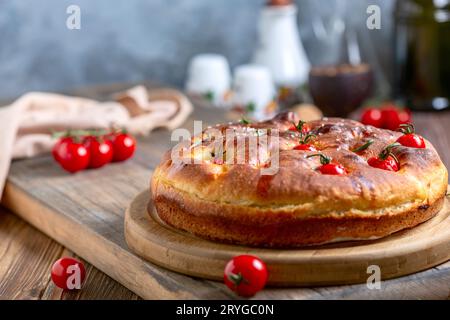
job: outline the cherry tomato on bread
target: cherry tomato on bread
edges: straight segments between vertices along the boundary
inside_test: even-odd
[[[309,133],[306,134],[302,132],[300,134],[300,140],[298,145],[294,147],[294,150],[313,151],[317,151],[316,147],[308,142],[317,136],[316,135]]]
[[[368,164],[373,167],[376,168],[391,171],[397,171],[399,170],[398,163],[392,156],[389,156],[385,158],[376,157],[372,157],[368,159]]]
[[[397,142],[404,146],[410,147],[413,148],[425,148],[426,146],[423,137],[415,133],[414,125],[410,124],[402,124],[399,129],[403,134],[403,136],[399,137],[397,140]]]
[[[330,164],[325,164],[319,167],[318,169],[322,174],[329,175],[345,175],[347,172],[345,168],[342,165],[334,163],[328,163]]]
[[[296,146],[295,145],[294,150],[311,151],[317,151],[317,150],[313,145],[309,144],[300,144]]]
[[[398,160],[392,151],[394,148],[399,146],[401,144],[395,143],[389,145],[384,149],[380,152],[378,156],[369,158],[367,162],[372,167],[384,170],[392,171],[396,172],[400,169],[399,162]]]
[[[336,163],[332,163],[330,158],[322,154],[313,154],[306,157],[309,158],[319,156],[321,165],[316,169],[321,173],[327,175],[345,175],[348,173],[344,166],[340,164]]]

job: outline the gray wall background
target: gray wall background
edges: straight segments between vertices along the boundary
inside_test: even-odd
[[[229,60],[232,67],[249,61],[257,41],[257,22],[259,10],[265,0],[48,0],[0,0],[0,97],[13,97],[30,90],[65,90],[82,85],[153,79],[176,86],[183,86],[188,61],[195,53],[212,52],[224,54]],[[389,52],[393,0],[297,0],[302,40],[314,65],[326,62],[331,58],[325,54],[336,49],[323,46],[315,38],[315,31],[312,25],[315,16],[320,15],[326,26],[332,28],[332,17],[339,13],[357,31],[363,58],[386,72],[390,69]],[[382,8],[382,30],[368,31],[365,25],[367,4],[379,4]],[[66,8],[73,3],[81,7],[81,30],[67,30],[66,25]],[[343,11],[336,10],[340,2],[347,6]],[[384,75],[380,73],[379,78],[384,81]]]

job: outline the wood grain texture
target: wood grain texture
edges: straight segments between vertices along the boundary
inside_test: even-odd
[[[56,287],[50,279],[50,270],[53,262],[62,257],[72,256],[79,258],[56,242],[5,209],[0,207],[0,299],[51,299],[55,300],[66,299],[139,299],[139,297],[88,263],[84,262],[87,272],[86,280],[81,291],[72,292],[64,291]]]
[[[0,230],[0,280],[0,297],[4,299],[40,299],[47,286],[50,281],[50,275],[49,271],[53,262],[60,257],[62,251],[62,247],[35,229],[31,230],[26,223],[9,213],[4,212],[0,212],[0,224],[2,227]]]
[[[218,290],[209,284],[171,272],[147,263],[129,251],[123,236],[123,222],[124,210],[130,201],[137,193],[148,185],[151,169],[155,167],[170,141],[170,132],[160,130],[153,133],[149,138],[139,140],[137,154],[132,160],[125,163],[113,164],[99,170],[91,170],[72,175],[66,173],[56,166],[50,156],[41,157],[15,162],[12,166],[4,194],[3,203],[14,212],[36,227],[114,278],[127,287],[134,287],[136,293],[146,298],[198,298],[207,297],[219,299],[233,296],[226,290]],[[201,111],[204,120],[215,115],[215,110],[206,109]],[[143,295],[143,288],[154,288],[151,296]],[[129,265],[138,266],[138,272],[133,268]],[[56,201],[51,205],[50,200]]]
[[[218,299],[235,297],[222,283],[197,279],[166,270],[146,262],[128,250],[123,233],[123,217],[125,209],[133,198],[141,191],[148,188],[151,171],[157,164],[161,156],[171,145],[169,132],[160,130],[152,133],[150,137],[139,139],[137,154],[132,160],[122,164],[113,164],[99,170],[91,170],[72,175],[65,173],[55,165],[50,157],[46,156],[14,162],[11,168],[3,203],[33,225],[125,286],[134,288],[135,293],[145,298],[200,298]],[[365,284],[319,288],[298,288],[268,289],[258,294],[255,298],[304,299],[401,298],[421,298],[446,299],[449,295],[450,261],[441,266],[413,275],[383,282],[381,290],[369,290]],[[450,167],[450,143],[447,131],[450,126],[450,113],[416,115],[417,129],[433,142],[438,149],[446,165]],[[228,119],[220,110],[197,107],[194,113],[186,123],[186,127],[191,127],[193,119],[202,119],[211,125]],[[123,85],[78,91],[77,94],[91,98],[106,99],[112,92],[123,90]],[[82,298],[94,298],[95,294],[90,295],[90,289],[83,289],[77,297]],[[48,289],[42,295],[46,297],[58,297],[58,293]],[[138,267],[137,272],[129,268],[130,264]],[[48,266],[54,261],[53,257],[47,259]],[[111,297],[117,297],[112,291],[120,289],[111,289]],[[8,286],[10,281],[6,281],[2,286]],[[44,280],[48,274],[41,273]]]
[[[242,246],[223,244],[202,239],[188,233],[172,228],[160,220],[150,200],[150,195],[147,189],[139,194],[132,202],[125,215],[125,238],[130,249],[147,260],[164,267],[187,275],[216,280],[222,280],[225,265],[232,257],[249,253],[256,255],[266,262],[269,270],[268,284],[279,286],[307,286],[358,283],[367,282],[367,266],[376,265],[380,267],[382,279],[394,278],[426,269],[450,260],[450,200],[446,199],[442,210],[432,219],[412,229],[398,232],[388,237],[374,241],[349,242],[290,250],[254,248]],[[147,208],[152,211],[149,216]]]
[[[132,292],[118,283],[96,268],[69,250],[67,249],[63,249],[60,257],[72,257],[82,261],[86,269],[86,277],[81,290],[67,291],[56,287],[51,280],[40,298],[47,300],[83,300],[87,299],[94,300],[98,299],[105,300],[138,300],[140,298]]]

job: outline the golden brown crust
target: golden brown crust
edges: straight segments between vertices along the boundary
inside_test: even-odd
[[[354,240],[372,240],[387,236],[400,230],[413,227],[431,218],[443,207],[444,197],[439,199],[429,206],[425,205],[395,214],[391,214],[360,216],[339,216],[313,217],[302,219],[284,219],[273,224],[260,224],[250,221],[240,221],[225,215],[199,215],[188,211],[180,204],[164,197],[156,197],[155,204],[158,208],[158,216],[169,225],[206,239],[228,243],[260,247],[287,248]],[[277,213],[271,212],[273,216]]]
[[[171,225],[211,239],[260,246],[296,246],[356,238],[360,239],[384,236],[401,229],[411,227],[430,218],[438,211],[447,188],[448,174],[432,144],[426,141],[427,149],[400,147],[395,151],[400,163],[400,169],[397,173],[369,167],[366,159],[379,153],[384,147],[398,138],[399,133],[363,125],[355,121],[340,119],[326,119],[307,123],[309,127],[317,136],[315,142],[322,152],[345,166],[349,173],[345,176],[322,175],[314,169],[320,165],[317,158],[305,158],[310,152],[293,150],[299,137],[287,130],[295,120],[292,115],[283,115],[271,121],[250,125],[254,128],[276,128],[280,130],[280,169],[274,176],[263,176],[258,167],[249,164],[235,165],[216,165],[205,161],[200,164],[174,164],[168,152],[155,171],[152,180],[152,194],[155,205],[162,219]],[[371,147],[362,153],[356,154],[350,150],[369,139],[375,140]],[[223,131],[227,126],[215,127]],[[419,209],[427,206],[427,210]]]

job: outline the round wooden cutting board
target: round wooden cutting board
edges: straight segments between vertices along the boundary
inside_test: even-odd
[[[388,237],[372,241],[357,241],[298,249],[263,249],[217,243],[201,239],[185,232],[179,231],[164,224],[158,217],[149,200],[149,190],[140,194],[132,201],[125,215],[125,238],[130,249],[140,256],[149,261],[168,269],[192,276],[222,281],[224,266],[234,255],[249,254],[258,256],[266,262],[270,273],[269,284],[279,286],[303,286],[345,284],[366,282],[373,271],[368,272],[368,265],[379,265],[382,279],[392,278],[420,271],[440,264],[450,259],[450,202],[447,196],[443,209],[432,219],[412,229],[398,232]],[[153,212],[150,216],[147,211],[148,203]]]

